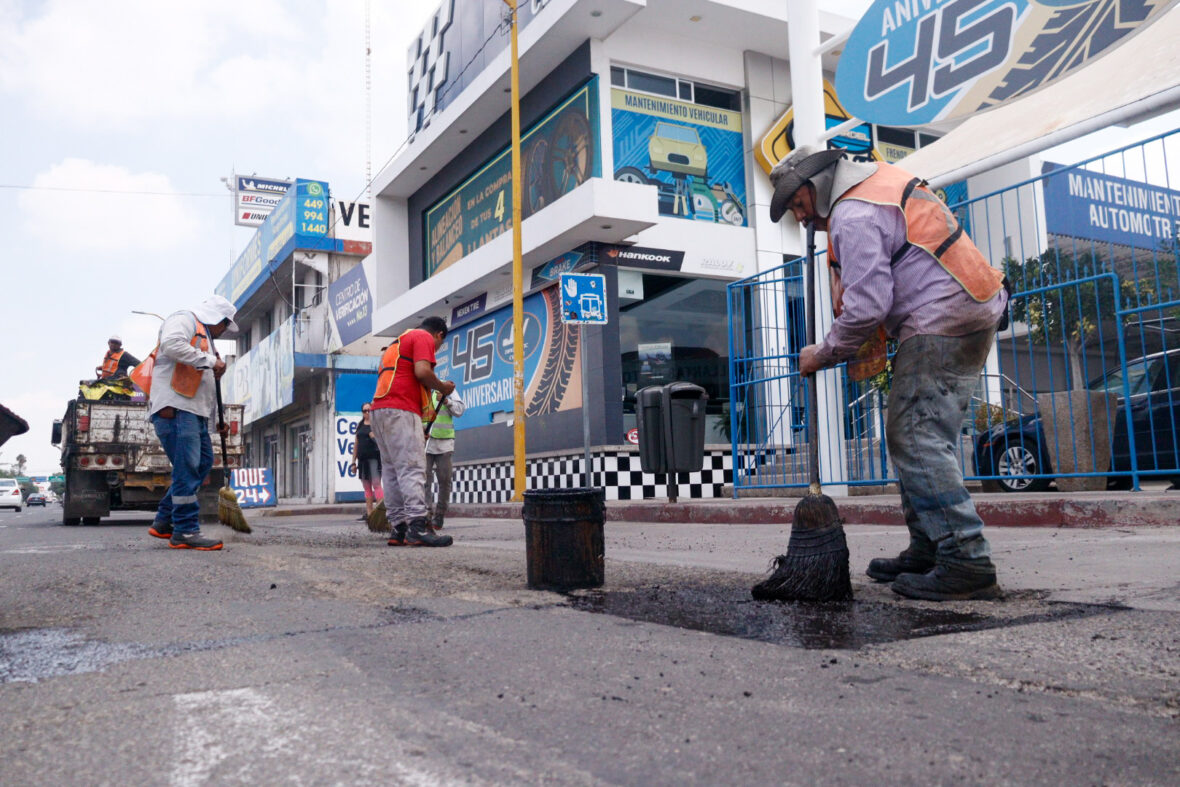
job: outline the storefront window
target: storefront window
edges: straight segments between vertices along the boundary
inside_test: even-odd
[[[635,392],[649,385],[661,385],[675,381],[687,381],[701,386],[708,392],[706,441],[712,443],[729,442],[729,386],[726,287],[723,281],[642,274],[641,299],[621,305],[619,321],[625,428],[635,427]]]

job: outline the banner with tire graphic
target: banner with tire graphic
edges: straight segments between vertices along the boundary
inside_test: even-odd
[[[514,408],[512,310],[509,306],[453,330],[437,353],[436,375],[454,381],[466,405],[465,414],[454,421],[457,430],[489,425],[494,422],[497,413],[511,414]],[[577,327],[563,324],[560,318],[560,295],[557,285],[532,295],[524,300],[525,414],[532,417],[578,408],[582,406],[578,333]]]

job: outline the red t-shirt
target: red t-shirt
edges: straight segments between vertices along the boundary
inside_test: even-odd
[[[400,356],[397,362],[397,367],[388,395],[372,401],[372,409],[400,409],[422,415],[422,387],[414,373],[415,362],[421,360],[428,361],[432,367],[436,364],[434,336],[422,329],[413,329],[402,336],[397,349]]]

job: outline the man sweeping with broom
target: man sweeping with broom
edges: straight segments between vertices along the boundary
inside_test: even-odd
[[[166,318],[160,328],[158,348],[133,374],[134,379],[150,361],[149,410],[156,433],[172,465],[171,485],[160,502],[150,536],[169,539],[170,548],[214,551],[222,549],[222,541],[206,537],[200,532],[197,492],[214,464],[212,443],[209,433],[209,419],[218,414],[216,384],[227,366],[217,355],[212,343],[217,338],[235,338],[240,330],[234,320],[236,308],[222,296],[213,295],[191,310],[178,311]],[[223,439],[229,428],[222,422],[217,425]]]
[[[963,418],[1007,303],[1001,272],[990,266],[943,203],[917,178],[888,163],[855,163],[842,158],[843,150],[818,150],[805,146],[790,153],[770,174],[774,190],[769,214],[774,222],[790,211],[796,221],[829,234],[828,262],[831,269],[832,299],[837,317],[824,340],[800,350],[799,373],[806,376],[854,357],[881,327],[900,344],[894,360],[886,426],[887,447],[899,480],[904,515],[910,535],[909,546],[895,558],[872,559],[866,573],[906,597],[933,600],[996,598],[1000,592],[982,524],[968,493],[954,452]],[[779,558],[780,569],[790,563]]]

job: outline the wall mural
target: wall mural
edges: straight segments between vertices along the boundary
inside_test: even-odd
[[[467,406],[464,416],[455,420],[457,430],[490,425],[496,413],[513,413],[513,357],[512,308],[506,307],[453,330],[437,353],[436,375],[454,381]],[[557,286],[553,286],[527,297],[524,302],[525,398],[526,414],[531,417],[582,407],[578,333],[576,327],[563,324],[560,319],[560,297]]]
[[[522,216],[526,219],[587,180],[601,175],[597,130],[599,125],[597,82],[595,77],[521,135],[523,195]],[[513,211],[512,194],[511,145],[504,148],[489,162],[425,212],[425,275],[429,277],[479,248],[511,228]]]
[[[612,88],[612,129],[614,140],[614,178],[619,181],[656,185],[659,191],[659,211],[661,215],[742,226],[746,224],[746,191],[741,113],[616,88]]]

